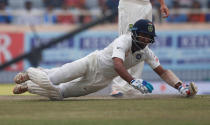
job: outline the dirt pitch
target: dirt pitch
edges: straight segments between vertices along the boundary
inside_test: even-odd
[[[184,98],[178,95],[147,95],[143,96],[129,97],[117,97],[119,98],[108,96],[109,95],[105,96],[96,96],[90,95],[92,96],[86,96],[76,97],[72,97],[64,99],[65,100],[92,100],[90,99],[97,100],[95,99],[100,100],[105,100],[122,99],[165,99],[180,98]],[[7,100],[50,100],[47,98],[36,95],[0,95],[0,101]]]

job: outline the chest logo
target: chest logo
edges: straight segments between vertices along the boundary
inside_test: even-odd
[[[136,57],[136,59],[140,60],[142,56],[141,54],[137,54]]]

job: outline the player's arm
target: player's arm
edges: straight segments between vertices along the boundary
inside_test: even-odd
[[[169,10],[166,4],[165,5],[165,0],[158,0],[160,4],[160,10],[163,18],[167,18],[169,15]]]
[[[147,62],[150,66],[162,79],[163,80],[168,84],[173,87],[177,89],[178,89],[178,88],[181,84],[179,83],[182,83],[180,79],[179,81],[179,79],[172,71],[164,69],[161,65],[157,56],[155,56],[155,55],[148,47],[148,51],[146,53],[146,57],[145,62]]]
[[[159,66],[154,69],[153,69],[162,79],[163,80],[171,86],[177,89],[178,89],[181,84],[182,86],[182,81],[170,70],[165,70],[160,64]]]
[[[123,64],[125,59],[126,52],[128,52],[130,48],[131,45],[129,37],[126,35],[122,35],[120,36],[116,39],[115,40],[113,44],[113,49],[112,58],[115,71],[119,74],[119,76],[129,83],[134,79],[128,72],[126,68],[125,68]]]
[[[190,85],[188,86],[183,86],[183,82],[170,70],[167,70],[165,69],[160,65],[158,57],[154,55],[154,54],[149,48],[146,54],[147,57],[145,61],[151,66],[151,67],[162,79],[164,81],[171,86],[177,89],[178,89],[179,92],[183,95],[188,97],[191,96],[195,95],[197,92],[197,88],[194,83],[190,83]]]
[[[113,58],[111,59],[113,59],[114,67],[115,71],[119,74],[119,76],[129,83],[132,86],[136,89],[140,91],[143,94],[148,93],[152,93],[153,89],[153,86],[149,83],[148,82],[141,79],[136,79],[132,77],[124,66],[123,64],[123,60],[119,58],[115,57]]]
[[[119,76],[129,83],[131,83],[131,82],[134,78],[129,74],[127,70],[124,66],[123,64],[123,60],[119,58],[115,57],[113,59],[114,67],[115,71],[119,74]]]
[[[198,91],[197,88],[193,82],[191,83],[189,83],[191,84],[187,86],[183,86],[183,82],[170,70],[165,70],[160,64],[159,66],[154,69],[153,69],[162,79],[163,80],[171,86],[178,90],[179,90],[179,92],[183,95],[187,97],[192,96],[194,96],[197,92]]]

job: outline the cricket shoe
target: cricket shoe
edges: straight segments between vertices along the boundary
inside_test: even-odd
[[[29,77],[27,73],[25,72],[19,72],[14,78],[14,82],[18,84],[23,83],[28,80],[29,80]]]
[[[123,95],[123,93],[119,91],[112,91],[112,93],[110,95],[113,97],[122,97]]]
[[[26,92],[27,90],[28,92],[28,88],[27,84],[23,83],[21,84],[16,84],[16,85],[13,90],[13,94],[21,94]]]
[[[115,98],[122,97],[135,97],[142,96],[142,93],[139,91],[133,88],[127,88],[127,89],[120,87],[118,87],[118,90],[111,91],[113,92],[110,94],[112,97],[117,97]]]

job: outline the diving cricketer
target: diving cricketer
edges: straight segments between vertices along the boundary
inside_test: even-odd
[[[197,93],[197,88],[194,83],[184,86],[182,81],[170,70],[164,69],[160,64],[158,57],[149,49],[149,45],[155,42],[154,37],[156,36],[154,24],[150,20],[141,19],[136,21],[131,29],[131,33],[122,35],[115,39],[112,43],[102,50],[98,51],[98,50],[91,53],[85,57],[70,63],[64,64],[63,66],[51,69],[29,68],[24,72],[19,73],[15,76],[14,81],[18,84],[14,87],[13,94],[20,94],[28,91],[31,93],[36,94],[50,98],[52,100],[63,100],[64,98],[73,97],[83,96],[97,91],[105,87],[117,76],[119,76],[127,82],[131,86],[139,91],[143,94],[152,93],[153,87],[150,83],[141,79],[133,76],[126,70],[144,61],[149,64],[152,69],[167,83],[179,91],[181,95],[188,97],[193,96]]]

